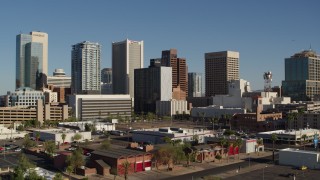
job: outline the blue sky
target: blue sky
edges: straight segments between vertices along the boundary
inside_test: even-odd
[[[204,72],[204,53],[218,51],[231,50],[240,52],[240,77],[251,82],[252,89],[263,89],[263,72],[270,70],[273,74],[273,85],[280,85],[284,77],[284,58],[289,57],[295,53],[311,47],[320,54],[320,1],[314,0],[303,1],[289,0],[277,0],[265,1],[247,0],[243,1],[229,0],[218,1],[214,0],[163,0],[159,1],[141,0],[129,1],[79,0],[58,0],[52,1],[19,0],[15,1],[2,1],[0,8],[0,56],[1,60],[0,73],[0,94],[5,94],[7,90],[13,91],[15,83],[15,36],[21,32],[26,33],[33,31],[40,31],[47,32],[49,36],[49,76],[55,68],[63,68],[70,76],[71,66],[71,45],[87,40],[94,42],[99,42],[102,46],[102,68],[111,66],[111,42],[120,41],[128,38],[134,40],[143,40],[145,47],[145,67],[149,66],[149,59],[160,57],[162,50],[173,48],[178,49],[178,57],[186,57],[190,72]]]

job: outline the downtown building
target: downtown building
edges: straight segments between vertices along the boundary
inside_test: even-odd
[[[33,89],[40,89],[45,86],[47,76],[48,72],[48,34],[43,32],[34,32],[34,31],[29,34],[20,34],[16,36],[16,89],[23,87],[29,87]]]
[[[71,92],[73,94],[100,94],[101,84],[101,75],[100,66],[101,56],[100,58],[101,51],[101,47],[98,43],[94,43],[87,41],[82,42],[72,46],[72,57],[71,61],[72,67],[71,71],[72,75]]]
[[[141,114],[150,112],[156,114],[156,101],[169,101],[172,97],[172,76],[171,78],[172,71],[172,67],[164,67],[159,63],[155,63],[152,59],[149,68],[135,69],[134,81],[135,81],[134,88],[135,86],[134,93],[135,100],[134,101],[134,109],[136,113]]]
[[[55,69],[54,73],[53,71],[53,76],[48,76],[47,80],[48,90],[49,88],[52,92],[56,92],[57,94],[58,100],[56,100],[60,103],[65,103],[66,101],[66,97],[71,94],[71,77],[66,75],[63,69]]]
[[[289,58],[285,58],[285,79],[286,80],[282,81],[283,95],[288,96],[294,101],[309,101],[314,99],[314,96],[320,94],[320,56],[314,51],[310,50],[306,50],[295,54]]]
[[[143,68],[144,54],[144,45],[143,41],[135,41],[126,39],[126,40],[119,42],[112,42],[112,72],[113,70],[112,78],[113,94],[129,94],[132,99],[134,96],[134,69],[138,69]]]
[[[113,94],[112,91],[112,69],[110,68],[105,68],[101,70],[101,94]]]
[[[215,52],[205,53],[205,93],[206,97],[208,97],[218,95],[223,95],[228,94],[228,82],[239,79],[239,52],[229,51],[223,51],[221,52]]]
[[[177,50],[175,49],[169,49],[171,50],[166,50],[162,51],[161,64],[163,66],[171,67],[172,69],[172,99],[181,100],[186,100],[186,99],[188,95],[188,76],[187,78],[188,70],[186,60],[185,58],[178,58],[177,55]]]
[[[202,75],[201,73],[191,72],[192,73],[188,73],[188,97],[202,97],[202,92],[203,94],[202,87],[202,81],[203,83]]]

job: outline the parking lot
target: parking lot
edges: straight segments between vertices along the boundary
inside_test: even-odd
[[[21,153],[17,152],[19,153],[1,153],[0,156],[0,168],[14,167],[15,166],[18,164],[18,161]]]
[[[242,179],[250,180],[263,179],[270,180],[268,179],[276,180],[289,179],[293,179],[293,175],[295,175],[296,179],[319,179],[320,170],[309,170],[311,169],[305,170],[299,170],[295,168],[288,166],[283,166],[279,165],[271,166],[266,165],[267,167],[264,166],[263,168],[257,170],[251,171],[244,173],[239,173],[239,175],[238,176],[235,169],[234,174],[236,175],[225,179],[232,180],[244,180]]]

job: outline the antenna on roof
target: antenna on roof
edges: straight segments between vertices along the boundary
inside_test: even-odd
[[[309,49],[311,52],[312,48],[311,44],[310,42],[310,47]]]

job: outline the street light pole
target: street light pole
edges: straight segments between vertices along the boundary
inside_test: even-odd
[[[264,169],[268,167],[266,166],[264,167],[263,168],[263,180],[264,180]]]

